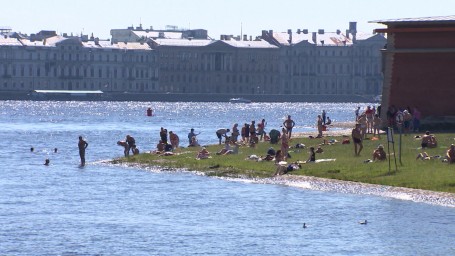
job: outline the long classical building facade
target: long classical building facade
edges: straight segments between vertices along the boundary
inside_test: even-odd
[[[366,35],[357,33],[354,22],[346,33],[325,31],[311,32],[305,30],[289,31],[282,33],[267,31],[256,37],[222,35],[218,41],[208,38],[206,30],[178,31],[154,31],[150,29],[145,30],[140,27],[111,31],[112,39],[108,41],[86,36],[78,36],[57,35],[52,31],[42,31],[38,34],[27,37],[12,32],[4,33],[0,39],[0,91],[67,90],[101,90],[107,93],[180,93],[250,95],[256,94],[283,95],[291,94],[302,95],[360,95],[373,96],[381,93],[382,85],[381,58],[380,51],[387,41],[382,34]]]

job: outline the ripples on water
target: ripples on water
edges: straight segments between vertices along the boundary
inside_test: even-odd
[[[381,197],[311,190],[314,183],[302,188],[289,187],[286,183],[259,184],[252,181],[235,182],[181,172],[164,172],[155,168],[146,169],[106,165],[100,161],[122,155],[121,149],[114,144],[128,133],[135,137],[141,149],[152,149],[159,137],[158,130],[162,126],[174,131],[185,141],[189,128],[193,127],[202,133],[199,137],[202,143],[212,143],[216,141],[214,129],[265,118],[269,127],[279,127],[287,114],[291,114],[298,125],[297,132],[313,129],[317,115],[324,109],[336,121],[351,121],[357,104],[275,103],[260,104],[191,103],[123,102],[50,102],[4,101],[0,104],[0,132],[5,141],[5,146],[0,148],[3,169],[0,173],[0,255],[273,255],[366,255],[450,255],[455,253],[455,214],[452,208]],[[87,151],[88,165],[84,168],[78,168],[77,138],[81,134],[90,142]],[[145,109],[152,106],[157,116],[150,118],[145,116]],[[51,166],[42,166],[45,158],[51,158]],[[368,225],[359,225],[359,220],[368,219]],[[304,221],[309,228],[301,228]],[[28,151],[33,145],[35,152]],[[56,146],[59,152],[52,152]]]

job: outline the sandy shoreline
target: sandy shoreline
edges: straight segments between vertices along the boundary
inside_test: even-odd
[[[383,185],[371,184],[322,178],[309,176],[291,175],[284,175],[265,179],[263,181],[257,180],[258,183],[262,183],[279,184],[299,188],[323,191],[329,191],[343,193],[370,195],[406,200],[449,207],[455,207],[455,194],[443,192],[438,192],[425,190],[400,187],[395,187]]]
[[[124,166],[138,168],[154,172],[173,172],[178,171],[187,172],[199,175],[239,182],[245,182],[261,184],[281,185],[310,190],[351,194],[368,195],[377,196],[402,200],[407,200],[415,202],[455,208],[455,194],[451,193],[408,188],[364,183],[331,179],[310,176],[292,175],[288,174],[266,178],[237,178],[229,177],[209,176],[204,172],[192,170],[175,168],[164,168],[157,166],[134,164],[123,164]]]

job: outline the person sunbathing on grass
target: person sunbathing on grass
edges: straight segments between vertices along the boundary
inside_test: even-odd
[[[204,146],[201,151],[199,151],[196,157],[196,159],[206,159],[210,157],[210,153]]]
[[[373,161],[379,160],[377,161],[383,161],[387,159],[386,152],[385,153],[383,145],[379,145],[373,152]]]

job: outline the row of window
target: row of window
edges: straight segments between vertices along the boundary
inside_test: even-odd
[[[75,53],[49,52],[51,51],[41,52],[19,50],[10,52],[5,49],[0,51],[0,59],[28,60],[34,60],[57,61],[89,61],[112,62],[128,62],[149,63],[153,63],[157,61],[155,55],[147,54],[143,54],[143,52],[134,54],[128,53],[120,54],[122,53],[115,53],[107,54],[107,52],[103,52],[95,53],[91,51],[83,54]]]
[[[53,67],[46,65],[43,67],[36,67],[32,65],[25,66],[25,65],[4,65],[0,65],[0,76],[23,77],[29,77],[34,76],[39,77],[43,76],[48,77],[67,77],[90,78],[123,78],[152,79],[156,79],[158,76],[158,70],[151,70],[147,67],[141,68],[135,68],[129,67],[121,68],[99,67],[83,67],[71,66],[61,67],[63,66]]]
[[[74,82],[76,83],[68,82],[46,82],[36,81],[38,82],[28,81],[27,83],[23,81],[17,82],[10,82],[4,81],[2,85],[2,90],[32,90],[39,89],[44,90],[48,89],[57,90],[91,90],[114,91],[156,91],[158,88],[156,83],[133,82],[127,83],[126,82],[120,83],[115,82],[111,83],[107,81],[91,82]]]

